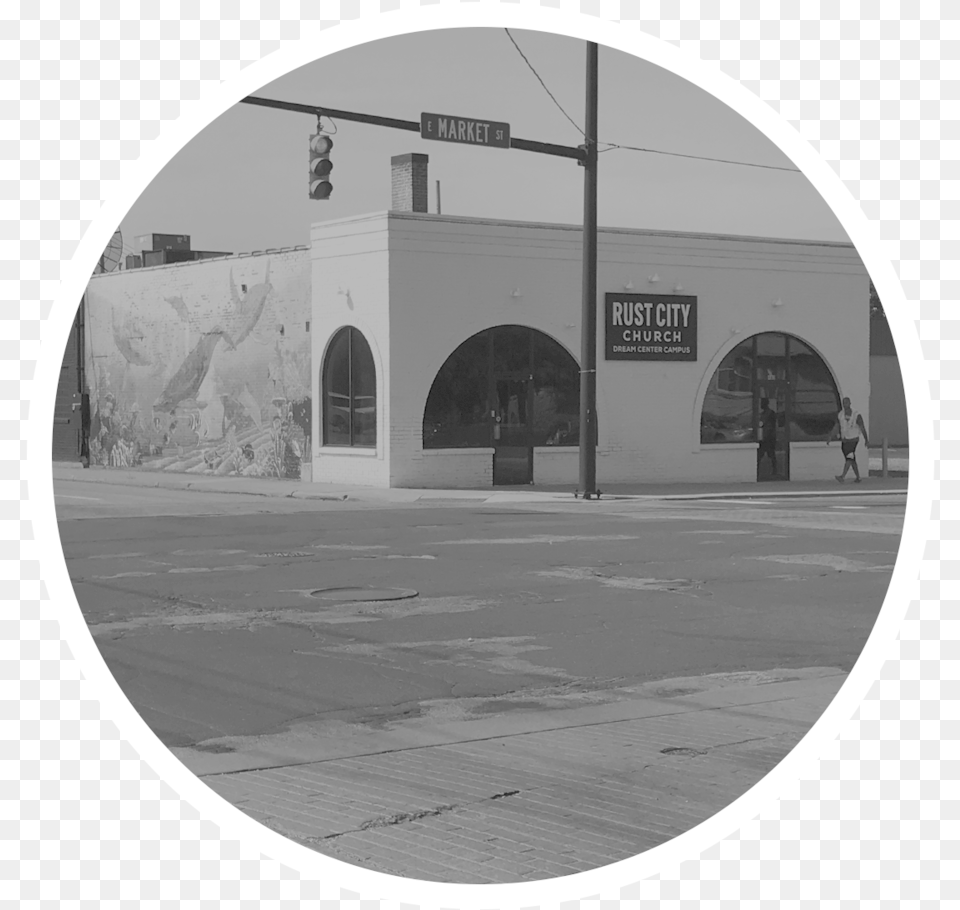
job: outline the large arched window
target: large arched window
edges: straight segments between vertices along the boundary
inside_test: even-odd
[[[797,337],[779,333],[765,333],[745,339],[726,355],[713,376],[704,399],[701,417],[701,443],[757,443],[760,439],[761,410],[769,406],[776,414],[777,424],[787,430],[785,438],[792,442],[826,440],[833,430],[840,407],[840,397],[830,371],[820,356]]]
[[[369,344],[358,330],[352,327],[345,327],[338,331],[331,342],[327,352],[321,377],[322,421],[323,445],[330,446],[375,447],[377,430],[376,387],[376,372]]]
[[[562,346],[545,334],[529,327],[509,325],[486,330],[469,338],[452,353],[440,369],[429,392],[424,413],[423,448],[468,447],[486,447],[509,440],[516,445],[542,446],[549,445],[574,446],[579,445],[579,368],[576,361]]]

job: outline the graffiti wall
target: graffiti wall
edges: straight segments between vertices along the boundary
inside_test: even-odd
[[[309,250],[295,249],[111,273],[93,277],[87,287],[87,372],[91,398],[90,463],[116,467],[139,467],[144,470],[299,479],[303,467],[310,464],[311,429],[309,320],[311,311]]]

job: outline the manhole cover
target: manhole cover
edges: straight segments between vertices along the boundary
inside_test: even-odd
[[[418,596],[418,592],[411,589],[388,588],[341,587],[337,588],[320,589],[310,592],[311,596],[319,599],[340,602],[361,602],[398,600],[412,598]]]

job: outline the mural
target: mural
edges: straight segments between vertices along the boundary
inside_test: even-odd
[[[216,260],[175,267],[113,273],[91,280],[87,290],[88,364],[93,409],[90,447],[91,463],[114,467],[138,467],[144,470],[297,479],[310,458],[311,430],[309,318],[310,308],[309,258],[305,249],[272,255]]]

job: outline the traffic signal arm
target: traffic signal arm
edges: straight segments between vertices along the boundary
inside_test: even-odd
[[[318,117],[323,116],[342,121],[364,123],[420,133],[421,127],[420,122],[379,116],[264,98],[248,96],[241,99],[242,103],[307,114]],[[511,137],[510,142],[511,148],[577,160],[582,163],[586,160],[586,151],[580,147],[570,147]]]

